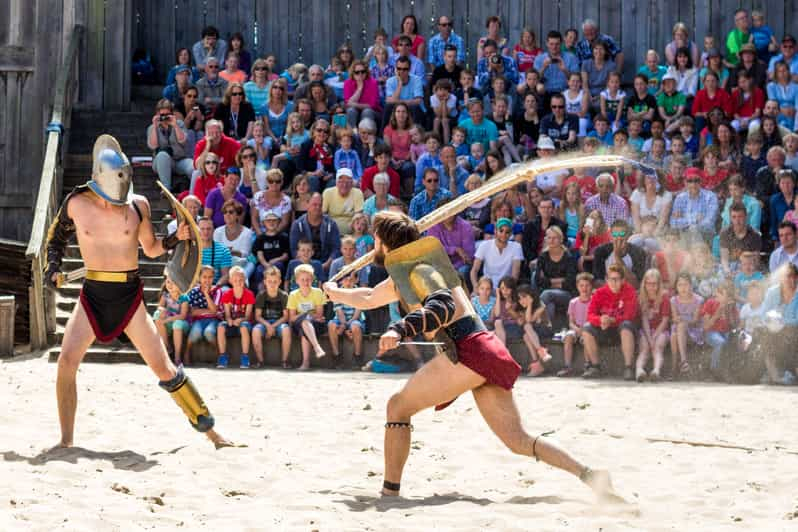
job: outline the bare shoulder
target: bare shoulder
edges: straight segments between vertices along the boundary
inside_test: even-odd
[[[148,200],[145,196],[137,194],[132,194],[132,202],[136,204],[140,211],[142,216],[149,218],[150,214],[150,205]]]

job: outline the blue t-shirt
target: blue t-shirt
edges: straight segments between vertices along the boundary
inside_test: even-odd
[[[474,124],[470,117],[459,123],[459,127],[463,128],[466,132],[466,144],[470,145],[476,142],[482,143],[485,152],[490,151],[490,142],[494,142],[498,140],[498,130],[495,124],[487,118],[483,118],[482,123],[478,125]]]
[[[750,33],[753,38],[753,42],[758,52],[766,52],[768,47],[774,34],[770,27],[766,25],[758,28],[754,27],[751,28]]]
[[[748,287],[753,281],[760,281],[764,280],[764,276],[762,272],[756,271],[749,276],[742,272],[737,273],[734,279],[735,290],[742,298],[746,298]]]

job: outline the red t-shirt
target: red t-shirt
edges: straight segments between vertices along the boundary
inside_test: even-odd
[[[611,235],[609,230],[605,232],[606,233],[591,236],[588,245],[588,254],[592,255],[595,249],[600,246],[611,241]],[[583,242],[582,235],[582,231],[578,231],[577,235],[575,240],[574,249],[580,250]]]
[[[244,288],[241,298],[236,297],[233,289],[227,291],[222,294],[221,303],[224,305],[231,304],[231,319],[246,318],[246,305],[255,305],[255,297],[252,291],[246,288]]]
[[[585,201],[590,197],[597,193],[595,178],[587,175],[581,177],[573,175],[563,181],[563,190],[571,183],[576,182],[579,186],[583,201]]]
[[[703,170],[700,170],[701,180],[701,187],[713,191],[725,181],[729,175],[727,170],[722,169],[718,169],[714,175],[710,175]]]
[[[222,172],[225,172],[228,167],[236,166],[236,156],[241,146],[239,142],[234,139],[223,134],[219,143],[215,148],[211,148],[211,152],[215,153],[221,160],[219,167]],[[196,144],[194,152],[194,161],[195,165],[198,158],[204,151],[208,139],[205,137]]]
[[[205,175],[200,177],[196,180],[194,190],[191,192],[196,195],[204,206],[208,194],[213,190],[223,185],[224,180],[221,176]]]
[[[731,96],[732,102],[735,108],[734,112],[741,117],[745,118],[753,116],[756,110],[763,110],[765,102],[765,98],[764,91],[758,87],[754,87],[752,93],[746,99],[743,95],[739,88],[735,88],[732,92]]]
[[[718,319],[709,330],[710,331],[726,333],[730,331],[733,324],[737,323],[739,317],[737,309],[735,305],[730,305],[723,316]],[[720,305],[719,301],[716,298],[712,297],[704,303],[700,311],[700,316],[711,316],[716,312]]]
[[[658,308],[649,307],[648,311],[642,317],[643,319],[647,319],[651,331],[653,332],[660,324],[664,318],[670,318],[670,295],[667,291],[663,294],[661,302]],[[653,299],[648,301],[650,305],[654,303]]]
[[[692,114],[700,113],[709,113],[714,107],[720,107],[728,118],[734,115],[734,107],[730,94],[721,88],[717,88],[714,99],[709,97],[706,89],[699,90],[696,95],[692,107]]]
[[[365,169],[361,178],[360,189],[364,192],[367,190],[374,192],[373,181],[374,177],[379,171],[376,165],[374,165]],[[397,198],[400,196],[400,183],[401,179],[398,173],[394,169],[389,166],[386,171],[390,178],[389,189],[389,194]]]
[[[677,181],[672,174],[667,174],[665,177],[665,186],[668,191],[672,193],[676,193],[680,192],[685,189],[685,185],[684,180]]]
[[[605,285],[595,291],[591,299],[588,309],[588,320],[594,327],[601,327],[601,315],[608,315],[615,319],[615,323],[614,327],[619,327],[622,322],[634,320],[638,314],[638,308],[637,294],[634,288],[628,283],[624,281],[618,293],[613,292],[609,286]]]

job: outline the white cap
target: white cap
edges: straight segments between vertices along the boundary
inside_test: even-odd
[[[673,72],[669,71],[662,77],[661,82],[668,80],[678,81],[677,78]]]
[[[541,135],[538,140],[537,147],[538,150],[556,150],[555,146],[551,138],[545,135]]]
[[[353,174],[350,168],[341,168],[337,171],[336,175],[336,179],[342,176],[347,176],[351,178],[353,178]]]

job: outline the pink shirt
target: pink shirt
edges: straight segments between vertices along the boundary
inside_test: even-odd
[[[380,104],[379,87],[377,81],[372,78],[368,78],[364,82],[363,90],[358,101],[358,103],[364,104],[376,111],[380,111]],[[357,90],[357,82],[352,79],[345,80],[343,89],[344,93],[344,100],[346,103]]]
[[[578,296],[569,301],[568,312],[568,316],[577,326],[581,327],[587,323],[587,316],[590,300],[586,301],[581,301]]]
[[[410,148],[411,144],[409,131],[397,132],[389,125],[384,128],[383,136],[391,146],[393,158],[400,161],[406,161],[410,159]]]

